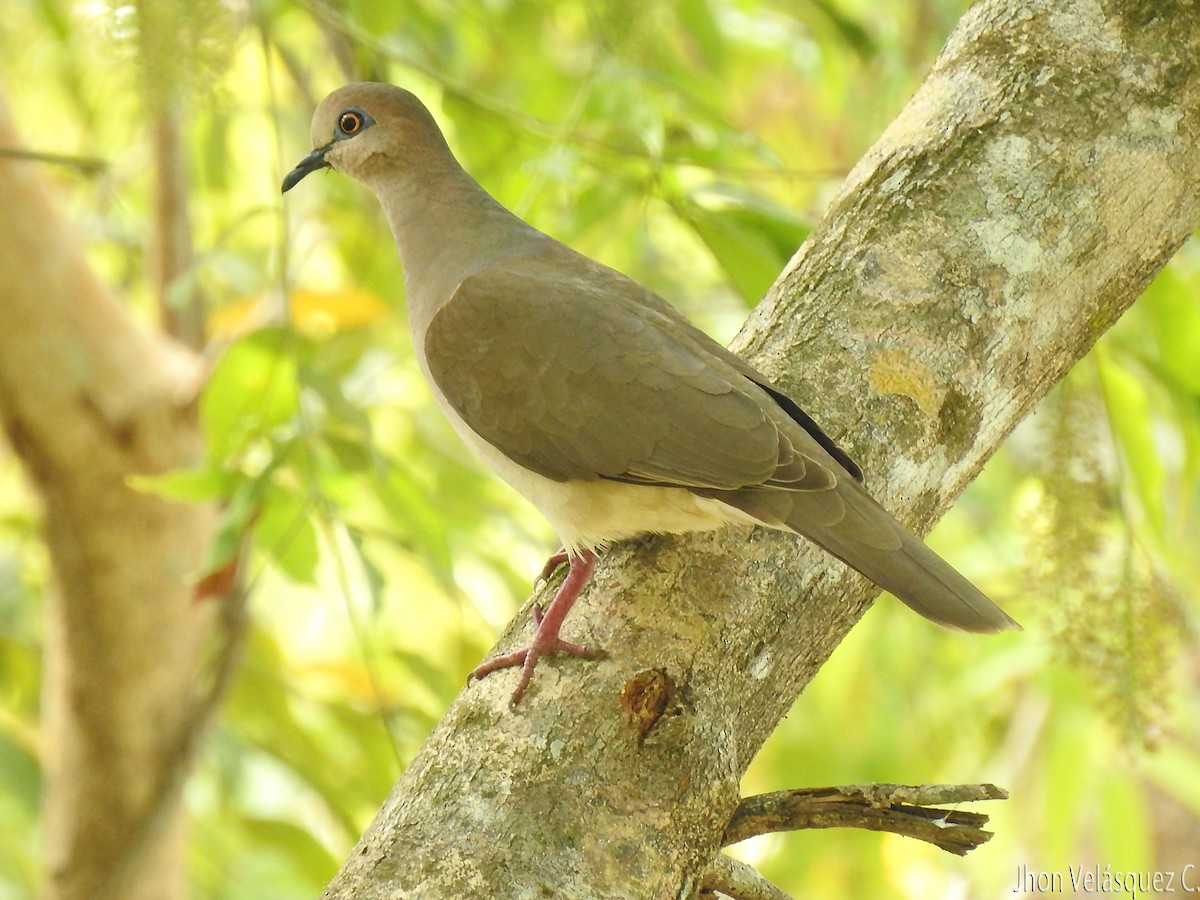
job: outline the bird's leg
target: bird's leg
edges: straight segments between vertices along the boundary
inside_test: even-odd
[[[559,635],[562,624],[578,596],[591,578],[597,562],[596,554],[586,550],[573,555],[562,552],[570,566],[567,576],[544,612],[536,605],[533,610],[535,632],[529,644],[520,650],[494,658],[483,663],[472,672],[472,678],[481,679],[500,669],[521,666],[521,673],[510,701],[510,706],[516,706],[528,687],[539,659],[545,654],[557,651],[589,659],[598,658],[599,652],[561,639]]]

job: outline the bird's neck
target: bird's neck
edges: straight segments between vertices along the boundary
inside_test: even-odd
[[[431,318],[465,278],[502,258],[528,252],[550,239],[512,214],[481,187],[453,158],[439,160],[436,165],[415,166],[382,179],[375,188],[386,214],[398,248],[404,273],[410,322],[416,335],[422,335]]]

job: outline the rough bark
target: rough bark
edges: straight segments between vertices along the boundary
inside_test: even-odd
[[[915,97],[852,173],[825,218],[756,311],[735,345],[771,374],[864,464],[871,490],[913,528],[927,532],[1018,422],[1133,301],[1200,220],[1200,13],[1191,2],[1151,0],[986,0],[968,12]],[[466,687],[401,779],[325,897],[691,897],[714,855],[737,797],[739,777],[768,734],[878,592],[862,579],[801,541],[770,533],[742,531],[692,539],[658,539],[612,551],[567,625],[567,638],[609,650],[606,661],[555,660],[543,664],[521,708],[508,711],[512,680],[499,675]],[[623,709],[624,685],[639,679],[664,694],[664,714],[651,723]],[[520,616],[498,644],[511,649],[529,628]]]
[[[195,460],[202,452],[193,404],[200,384],[199,360],[171,342],[141,331],[88,268],[79,238],[56,215],[35,162],[0,157],[0,281],[0,421],[42,499],[45,533],[53,564],[53,585],[48,595],[42,725],[44,896],[48,900],[120,897],[124,900],[169,900],[187,897],[183,821],[177,791],[194,696],[198,652],[208,630],[212,604],[193,604],[187,579],[195,574],[214,523],[212,509],[173,503],[128,488],[128,475],[160,473]],[[0,146],[17,147],[17,136],[0,102]]]

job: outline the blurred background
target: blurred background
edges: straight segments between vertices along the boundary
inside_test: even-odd
[[[846,173],[905,103],[968,4],[963,0],[688,0],[661,3],[408,0],[8,1],[0,29],[0,88],[30,150],[59,156],[37,166],[84,237],[95,269],[151,329],[168,313],[185,342],[223,347],[201,406],[211,459],[161,488],[175,496],[226,500],[226,536],[251,529],[251,631],[243,666],[185,791],[191,822],[190,876],[196,898],[313,898],[334,873],[404,767],[529,589],[555,538],[538,515],[475,464],[434,409],[408,346],[401,273],[385,222],[367,191],[338,176],[312,178],[281,202],[280,178],[309,149],[308,122],[316,102],[345,80],[388,80],[412,89],[431,107],[466,168],[503,202],[542,229],[649,284],[721,340],[728,340],[807,234]],[[1124,872],[1200,867],[1200,562],[1200,251],[1193,240],[999,453],[930,540],[1027,628],[1021,639],[997,642],[944,633],[891,602],[878,603],[832,658],[750,768],[743,792],[858,782],[998,782],[1013,796],[984,806],[997,837],[962,860],[907,839],[853,831],[806,832],[751,840],[735,850],[796,897],[965,898],[1010,896],[1022,864],[1035,871],[1097,865]],[[10,449],[0,441],[0,899],[37,892],[41,610],[50,575],[36,501]],[[162,282],[151,262],[165,229],[183,237],[172,277]],[[172,211],[153,198],[163,172],[186,189]]]

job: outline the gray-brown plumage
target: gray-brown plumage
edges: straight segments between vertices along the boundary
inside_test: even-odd
[[[612,542],[650,532],[684,532],[747,522],[804,534],[926,617],[948,627],[983,633],[1017,627],[1015,622],[901,525],[862,489],[858,469],[793,402],[779,393],[761,373],[687,322],[674,308],[640,284],[571,250],[516,218],[486,193],[456,162],[429,113],[412,94],[390,85],[362,83],[345,86],[327,97],[312,118],[313,150],[284,181],[285,192],[314,170],[329,166],[368,185],[383,204],[400,252],[415,351],[434,394],[459,434],[490,466],[545,514],[561,538],[573,571],[545,613],[528,648],[482,665],[476,676],[516,664],[524,667],[513,701],[523,693],[540,655],[556,649],[586,656],[588,652],[557,637],[563,619],[594,566],[595,552]]]

